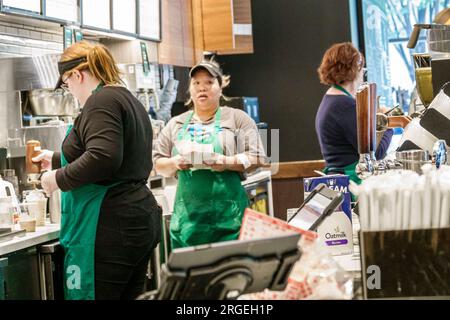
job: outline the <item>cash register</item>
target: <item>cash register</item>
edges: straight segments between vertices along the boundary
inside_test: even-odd
[[[173,250],[167,263],[162,266],[162,273],[161,286],[158,292],[143,295],[139,299],[174,300],[233,300],[244,294],[260,292],[267,288],[274,291],[284,290],[290,273],[295,263],[299,260],[301,253],[297,245],[301,234],[294,233],[276,237],[244,241],[236,240],[176,249]]]

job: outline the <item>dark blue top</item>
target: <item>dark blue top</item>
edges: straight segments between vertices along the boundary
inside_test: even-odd
[[[319,107],[316,117],[315,126],[322,154],[326,162],[327,167],[333,167],[342,168],[359,160],[357,137],[356,106],[355,99],[346,95],[325,95]],[[384,157],[389,146],[393,134],[393,130],[387,130],[384,134],[375,154],[376,158],[380,159]]]

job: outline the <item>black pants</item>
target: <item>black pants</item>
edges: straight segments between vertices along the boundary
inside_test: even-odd
[[[128,197],[123,205],[115,201],[109,201],[107,196],[101,207],[97,230],[95,249],[95,294],[96,300],[115,300],[124,299],[128,300],[137,298],[144,291],[146,275],[150,255],[161,239],[161,209],[150,192],[149,196],[130,202]]]

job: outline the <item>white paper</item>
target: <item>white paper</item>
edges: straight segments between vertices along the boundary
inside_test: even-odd
[[[234,35],[238,35],[251,36],[252,34],[252,24],[233,24],[233,31]]]

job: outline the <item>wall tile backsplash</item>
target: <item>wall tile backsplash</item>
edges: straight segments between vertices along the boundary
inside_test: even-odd
[[[31,26],[0,21],[0,57],[20,56],[39,55],[54,53],[61,53],[63,49],[63,36],[62,31],[47,30]]]

